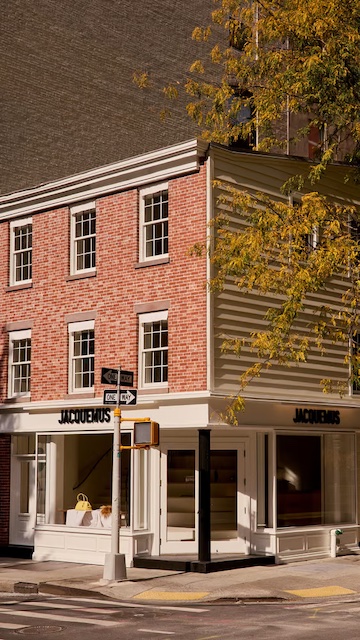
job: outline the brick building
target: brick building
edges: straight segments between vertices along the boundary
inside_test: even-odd
[[[112,503],[111,455],[114,427],[113,410],[103,404],[102,367],[120,367],[133,372],[138,404],[123,408],[122,445],[133,443],[135,418],[149,417],[160,424],[160,446],[149,451],[124,450],[121,457],[121,548],[130,565],[136,557],[196,553],[198,542],[199,431],[211,431],[211,553],[273,554],[278,560],[326,555],[330,550],[330,531],[337,525],[344,529],[344,545],[356,546],[359,539],[358,501],[359,397],[351,388],[347,397],[323,396],[319,383],[330,363],[335,379],[347,379],[341,349],[333,348],[326,362],[320,354],[292,370],[271,369],[246,391],[246,409],[237,428],[229,426],[220,418],[229,395],[236,393],[239,374],[251,363],[252,353],[245,352],[241,361],[220,349],[223,336],[244,336],[261,322],[267,301],[254,293],[243,297],[230,282],[215,296],[204,286],[211,270],[207,256],[192,257],[188,250],[194,243],[207,241],[208,223],[218,208],[212,185],[213,178],[283,199],[279,188],[289,176],[302,170],[305,163],[286,157],[231,150],[192,139],[0,198],[0,241],[6,257],[0,264],[1,358],[0,385],[0,461],[1,545],[29,549],[34,558],[102,563],[110,547],[110,521],[99,509]],[[339,202],[358,202],[356,185],[343,185],[343,168],[333,166],[320,188]],[[94,511],[85,515],[74,510],[79,492],[87,494]],[[331,293],[335,302],[342,286]]]

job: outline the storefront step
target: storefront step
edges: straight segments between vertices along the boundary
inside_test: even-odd
[[[13,558],[31,559],[34,551],[34,546],[16,545],[9,545],[7,546],[0,546],[0,557]]]
[[[137,568],[159,569],[188,572],[208,573],[254,566],[261,566],[275,564],[275,556],[270,555],[264,556],[253,555],[245,556],[230,556],[225,554],[217,555],[209,561],[200,561],[194,556],[152,556],[135,556],[133,560],[133,566]]]

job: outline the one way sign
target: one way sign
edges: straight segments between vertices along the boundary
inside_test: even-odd
[[[101,368],[101,383],[106,384],[112,384],[117,385],[118,381],[118,370],[109,368]],[[133,385],[133,372],[128,371],[120,370],[120,385],[132,387]]]
[[[137,399],[137,390],[131,389],[132,390],[120,391],[120,405],[136,405]],[[113,390],[104,390],[103,397],[103,405],[117,405],[117,392]]]

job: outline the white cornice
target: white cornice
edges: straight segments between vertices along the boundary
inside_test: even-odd
[[[8,219],[30,214],[44,210],[57,208],[86,200],[100,197],[110,193],[169,179],[173,177],[190,173],[199,169],[200,160],[206,152],[209,145],[201,140],[193,139],[183,143],[167,147],[102,167],[94,169],[59,180],[0,197],[0,219]]]

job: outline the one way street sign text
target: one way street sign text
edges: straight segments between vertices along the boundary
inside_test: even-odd
[[[137,399],[137,390],[131,389],[132,390],[120,391],[120,405],[136,405]],[[103,397],[103,405],[117,405],[117,391],[113,390],[104,390]]]
[[[109,368],[101,368],[101,384],[109,384],[118,385],[118,370]],[[132,387],[133,385],[133,372],[121,370],[120,373],[120,385]]]

